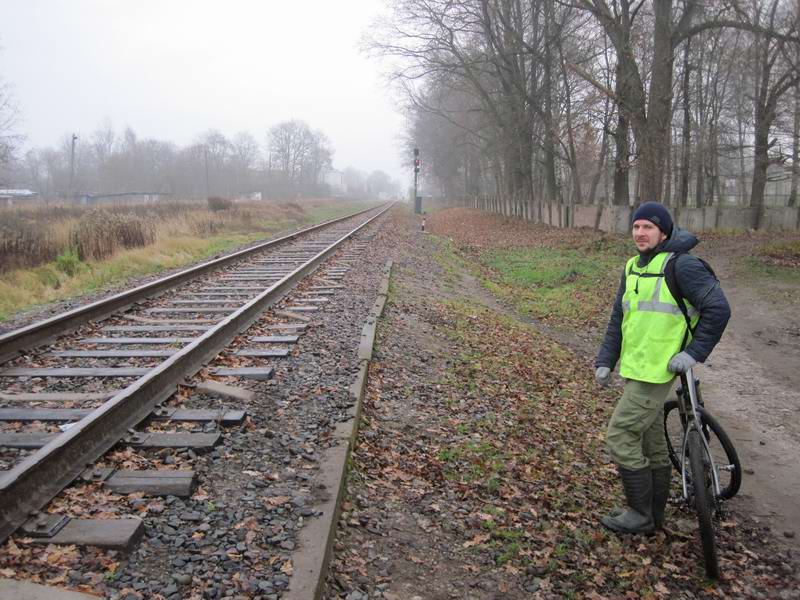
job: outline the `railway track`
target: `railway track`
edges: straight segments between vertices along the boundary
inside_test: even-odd
[[[225,427],[242,423],[247,417],[245,408],[183,408],[184,401],[193,396],[231,399],[246,406],[253,392],[233,383],[247,381],[270,382],[274,362],[288,355],[311,319],[343,287],[340,282],[354,261],[361,259],[365,246],[349,241],[389,210],[386,206],[340,219],[216,260],[0,336],[0,467],[0,541],[18,530],[42,542],[87,544],[129,549],[143,533],[143,524],[135,519],[82,520],[43,510],[56,495],[76,480],[100,484],[117,493],[139,493],[147,496],[188,497],[196,487],[196,474],[190,469],[124,469],[102,457],[121,442],[127,447],[190,457],[217,447]],[[299,293],[293,292],[300,282],[314,273],[316,282]],[[328,264],[336,252],[336,263]]]

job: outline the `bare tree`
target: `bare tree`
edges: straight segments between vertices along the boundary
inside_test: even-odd
[[[342,171],[342,179],[346,194],[352,197],[364,197],[366,194],[366,175],[362,172],[354,167],[348,166]]]
[[[797,83],[794,88],[793,99],[794,110],[793,110],[792,151],[791,176],[791,184],[789,197],[787,203],[788,207],[794,207],[798,206],[798,189],[800,181],[800,83]]]
[[[368,175],[366,182],[368,195],[375,198],[381,194],[387,194],[391,193],[392,187],[391,177],[383,171],[376,170]]]
[[[767,171],[771,163],[782,162],[784,157],[769,154],[775,145],[776,139],[770,139],[770,133],[778,112],[778,104],[782,97],[800,82],[800,72],[793,59],[796,55],[796,51],[785,38],[777,38],[763,32],[753,32],[754,42],[752,49],[755,55],[754,125],[754,162],[750,204],[757,209],[754,227],[759,230],[763,219],[764,195],[767,179]],[[788,22],[792,28],[797,22],[797,14],[792,14],[780,0],[773,0],[768,6],[755,6],[754,20],[758,26],[763,22],[766,29],[771,31]]]
[[[321,131],[317,130],[312,132],[308,141],[309,144],[302,169],[306,192],[316,193],[321,184],[324,173],[332,167],[333,148],[331,143],[327,136]]]
[[[274,125],[268,132],[268,145],[271,163],[282,175],[289,192],[295,192],[299,186],[303,163],[305,157],[307,153],[311,136],[311,132],[307,124],[299,120],[291,120]]]
[[[496,179],[501,186],[504,203],[503,211],[509,214],[516,212],[533,197],[532,165],[533,161],[531,106],[529,102],[531,57],[523,48],[520,31],[513,31],[521,22],[529,22],[531,15],[527,5],[517,0],[502,2],[477,0],[455,3],[444,0],[403,0],[396,3],[392,20],[384,22],[370,42],[369,48],[378,54],[402,59],[405,65],[393,73],[394,79],[418,108],[425,105],[425,86],[416,86],[426,78],[436,79],[473,98],[473,104],[492,122],[494,129],[485,139],[495,148],[497,160],[492,161]]]
[[[92,146],[94,153],[94,157],[96,172],[96,179],[101,189],[112,189],[113,183],[108,177],[108,167],[114,153],[116,140],[116,135],[110,120],[106,119],[98,126],[92,136]]]
[[[16,156],[17,151],[23,139],[17,131],[19,113],[15,99],[8,84],[0,79],[0,183],[5,184],[4,180]]]

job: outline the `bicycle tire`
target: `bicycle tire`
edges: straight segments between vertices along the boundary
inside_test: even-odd
[[[729,469],[730,477],[729,481],[723,481],[721,474],[720,489],[720,498],[726,500],[734,497],[739,491],[742,480],[742,469],[738,454],[730,438],[716,419],[701,406],[699,412],[704,432],[710,447],[716,446],[713,438],[715,438],[724,452]],[[675,448],[670,433],[670,419],[680,419],[677,400],[668,400],[664,406],[664,429],[670,460],[677,471],[681,473],[681,465],[680,448]],[[682,434],[677,440],[682,440]]]
[[[706,574],[710,578],[715,580],[719,578],[719,569],[716,550],[714,525],[713,518],[714,496],[709,463],[704,457],[706,450],[702,443],[699,432],[694,429],[688,432],[687,450],[691,477],[691,499],[697,515]]]

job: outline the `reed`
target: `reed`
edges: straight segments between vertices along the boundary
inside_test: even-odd
[[[94,209],[89,211],[79,220],[77,225],[72,232],[71,240],[72,244],[77,250],[79,258],[83,261],[92,259],[97,260],[107,258],[115,254],[119,249],[142,247],[155,242],[155,220],[147,215],[141,216],[133,214],[117,214],[101,209]]]
[[[17,268],[24,268],[36,266],[54,260],[69,244],[69,221],[49,224],[43,223],[38,219],[14,213],[0,216],[0,271],[5,271]]]

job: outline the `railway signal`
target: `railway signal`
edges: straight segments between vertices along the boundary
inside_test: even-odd
[[[413,151],[414,159],[414,198],[415,214],[422,214],[422,199],[420,195],[418,195],[418,176],[420,169],[419,149],[414,147]]]

